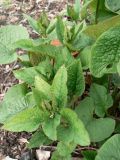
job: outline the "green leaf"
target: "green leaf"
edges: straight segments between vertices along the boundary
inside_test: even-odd
[[[110,118],[101,118],[97,119],[93,119],[89,124],[88,123],[86,127],[88,131],[90,138],[91,141],[94,142],[99,142],[107,138],[114,132],[115,126],[115,120],[114,120]],[[104,130],[104,135],[103,133]]]
[[[41,131],[39,131],[35,132],[32,136],[32,137],[29,142],[28,146],[31,150],[31,148],[35,148],[39,147],[43,145],[47,145],[51,143],[51,139],[50,141],[47,136]]]
[[[79,19],[80,12],[81,8],[81,4],[79,0],[75,0],[74,9],[76,13],[77,18]]]
[[[41,77],[42,77],[48,81],[52,79],[50,78],[52,78],[54,73],[53,72],[53,67],[50,61],[51,60],[46,58],[46,60],[39,63],[39,65],[34,68],[39,72]]]
[[[95,159],[96,160],[119,160],[120,154],[119,150],[120,152],[120,134],[117,134],[113,136],[105,142],[99,150],[97,155]]]
[[[55,152],[53,152],[51,159],[52,160],[59,160],[57,159],[62,160],[72,160],[71,154],[70,154],[66,156],[65,157],[60,155],[56,150]]]
[[[79,13],[76,13],[76,12],[73,6],[67,5],[67,12],[69,17],[73,20],[77,20],[79,17]]]
[[[52,58],[58,58],[58,54],[62,53],[61,52],[61,47],[57,47],[52,45],[46,44],[41,44],[38,46],[33,46],[29,45],[26,47],[27,46],[22,43],[19,44],[19,41],[18,44],[16,44],[17,47],[25,50],[26,51],[32,52],[33,56],[37,56],[36,55],[39,57],[40,56],[48,56]]]
[[[57,141],[57,128],[60,123],[60,115],[58,114],[54,115],[51,115],[51,116],[47,118],[45,122],[43,122],[42,127],[43,130],[46,136],[50,139],[55,141],[56,139]]]
[[[24,84],[18,84],[14,86],[9,89],[6,94],[0,106],[0,123],[4,123],[4,121],[5,121],[9,118],[25,109],[29,107],[29,104],[26,98],[27,91],[28,93],[27,86]]]
[[[93,112],[95,108],[94,103],[95,102],[91,99],[93,98],[87,97],[85,99],[81,101],[79,105],[75,108],[75,112],[76,112],[78,116],[84,123],[86,126],[92,119],[93,121]]]
[[[16,49],[19,48],[26,50],[35,46],[34,41],[31,39],[24,39],[20,40],[14,43],[14,46]]]
[[[88,47],[84,47],[86,48],[81,51],[79,56],[81,61],[82,67],[84,69],[88,69],[90,65],[91,55],[91,47],[90,46]]]
[[[119,52],[120,35],[120,26],[116,26],[118,27],[114,27],[104,33],[98,38],[96,42],[92,48],[91,59],[91,70],[92,74],[96,77],[100,77],[104,75],[104,74],[108,72],[115,67],[116,67],[116,63],[120,60],[119,59],[120,50]]]
[[[84,33],[89,36],[95,40],[102,34],[106,31],[112,27],[119,25],[120,25],[120,15],[118,15],[111,18],[108,18],[108,19],[98,23],[99,24],[93,25],[91,25],[86,28],[83,32]]]
[[[56,27],[56,31],[58,39],[61,41],[62,44],[64,41],[65,36],[64,38],[65,32],[65,26],[63,22],[61,17],[58,17],[57,20]]]
[[[75,145],[74,142],[68,143],[63,142],[59,142],[57,146],[57,151],[61,156],[66,157],[71,154],[76,147],[76,143]]]
[[[53,107],[57,108],[55,107],[61,108],[65,107],[67,102],[67,84],[66,86],[67,80],[67,71],[65,67],[63,65],[57,72],[53,80],[51,88],[52,103]]]
[[[19,40],[22,39],[28,39],[29,37],[27,30],[24,27],[20,26],[15,26],[10,25],[2,27],[0,29],[0,64],[5,64],[10,63],[16,60],[17,58],[17,54],[15,52],[14,47],[14,43]]]
[[[75,111],[80,119],[82,120],[85,125],[86,128],[89,134],[90,138],[91,141],[94,142],[98,142],[103,140],[109,137],[113,132],[115,128],[115,121],[113,119],[109,118],[103,118],[97,119],[93,118],[94,116],[94,108],[95,110],[94,102],[91,97],[87,97],[79,103],[81,104],[77,106],[75,110]],[[103,131],[104,129],[104,133],[103,135]]]
[[[68,79],[67,84],[68,88],[68,92],[70,96],[76,95],[77,96],[81,96],[83,93],[85,89],[85,82],[83,73],[80,60],[74,60],[73,63],[70,64],[67,69],[68,73]]]
[[[92,84],[91,88],[90,89],[90,95],[94,102],[95,108],[95,113],[100,117],[104,117],[105,113],[106,113],[108,108],[109,108],[113,105],[113,101],[111,96],[108,92],[107,94],[107,89],[103,86],[96,84]]]
[[[49,99],[51,94],[50,89],[50,85],[40,77],[38,76],[36,76],[35,79],[35,88],[42,93]]]
[[[56,25],[56,19],[52,19],[54,20],[51,20],[49,25],[46,30],[46,34],[49,34],[55,29]]]
[[[105,0],[105,4],[107,8],[108,9],[113,12],[118,13],[116,14],[120,14],[120,1],[118,0],[113,0],[115,1],[111,0]]]
[[[68,66],[72,63],[74,59],[67,47],[63,47],[61,51],[61,54],[58,55],[58,58],[56,58],[56,63],[54,65],[55,72],[57,72],[57,71],[63,64],[67,67]]]
[[[93,41],[90,37],[83,33],[78,33],[76,37],[75,36],[75,40],[74,38],[70,43],[69,45],[68,43],[68,47],[73,50],[78,51],[82,50],[83,49],[88,46],[93,44]]]
[[[38,107],[32,107],[34,108],[29,108],[25,110],[24,110],[20,113],[17,114],[11,118],[6,121],[3,127],[3,129],[5,129],[9,131],[18,132],[24,131],[31,132],[35,131],[39,126],[40,124],[43,120],[43,114]]]
[[[93,150],[85,150],[87,151],[82,151],[82,155],[84,156],[85,160],[95,160],[95,158],[97,154],[97,152]]]
[[[36,20],[29,16],[25,14],[23,14],[24,16],[28,21],[31,27],[38,33],[39,33],[39,27]]]
[[[25,68],[18,70],[17,70],[13,72],[15,77],[18,79],[23,80],[25,82],[29,84],[33,84],[35,79],[35,75],[36,76],[40,75],[38,71],[37,73],[37,69],[36,71],[35,67],[28,67],[30,68]]]
[[[58,128],[58,140],[68,143],[73,142],[82,146],[85,146],[90,144],[90,141],[87,130],[85,128],[82,122],[77,116],[75,112],[70,109],[66,108],[61,111],[61,115],[63,119],[63,124],[61,124]]]

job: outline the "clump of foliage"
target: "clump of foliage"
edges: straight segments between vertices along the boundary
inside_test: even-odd
[[[3,129],[15,132],[25,131],[34,133],[28,145],[29,148],[34,148],[43,145],[49,145],[56,141],[57,147],[56,151],[52,155],[51,160],[71,160],[71,154],[75,149],[77,147],[83,146],[84,150],[82,153],[84,160],[118,160],[120,156],[120,121],[119,117],[120,109],[119,105],[120,95],[120,45],[120,2],[117,0],[112,1],[110,0],[84,0],[82,6],[78,0],[76,0],[73,6],[67,6],[67,13],[68,19],[64,19],[63,16],[59,16],[50,22],[45,12],[43,12],[38,20],[35,20],[27,15],[23,15],[27,18],[31,27],[35,30],[38,35],[38,39],[30,39],[27,30],[21,26],[13,26],[11,25],[0,28],[0,64],[7,64],[17,60],[20,64],[21,68],[13,71],[16,78],[22,80],[22,83],[11,87],[6,94],[0,106],[0,121],[3,125]],[[16,49],[22,49],[27,53],[23,55],[16,55]]]

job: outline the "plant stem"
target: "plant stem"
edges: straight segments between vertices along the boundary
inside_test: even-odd
[[[100,0],[97,0],[96,12],[95,19],[95,24],[99,23],[98,22],[98,18],[99,8]]]

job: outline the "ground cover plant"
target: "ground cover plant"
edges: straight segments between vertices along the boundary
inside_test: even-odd
[[[29,148],[35,148],[40,146],[53,144],[57,146],[55,152],[52,153],[51,158],[53,160],[68,160],[72,159],[72,152],[77,149],[78,150],[82,147],[84,151],[80,152],[84,160],[120,160],[120,109],[119,105],[120,97],[120,48],[119,44],[120,40],[120,4],[118,0],[113,1],[109,0],[85,0],[80,4],[79,0],[76,0],[74,5],[72,6],[68,4],[66,12],[67,16],[66,20],[62,14],[53,20],[49,20],[45,12],[41,13],[40,17],[37,21],[28,15],[24,15],[28,20],[30,25],[38,35],[38,38],[34,39],[30,38],[26,28],[19,26],[8,25],[0,28],[0,64],[7,64],[17,60],[21,68],[13,71],[16,78],[22,82],[10,88],[7,92],[0,106],[0,121],[3,125],[2,128],[9,131],[16,132],[20,132],[24,131],[33,133],[28,145]],[[16,54],[18,49],[24,50],[26,54],[20,55]]]

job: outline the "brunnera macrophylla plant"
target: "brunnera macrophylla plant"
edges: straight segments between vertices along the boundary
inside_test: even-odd
[[[0,121],[3,125],[2,128],[9,131],[18,132],[24,131],[33,133],[28,145],[29,148],[35,148],[44,145],[49,145],[56,141],[57,146],[55,151],[50,158],[53,160],[69,160],[73,158],[71,154],[78,146],[86,149],[80,153],[82,154],[84,160],[119,160],[120,140],[120,121],[118,116],[120,111],[119,103],[120,95],[120,53],[119,49],[120,35],[120,6],[119,1],[113,2],[109,0],[84,0],[82,5],[76,0],[74,6],[67,6],[67,16],[69,17],[69,21],[64,19],[62,15],[51,21],[48,19],[47,15],[44,11],[38,20],[34,20],[31,16],[25,15],[30,25],[38,35],[38,38],[34,39],[30,39],[26,27],[9,25],[0,28],[0,64],[7,64],[17,60],[21,67],[21,68],[13,71],[16,78],[22,81],[22,83],[13,86],[9,89],[0,105]],[[25,50],[25,54],[19,55],[15,52],[19,49]],[[91,150],[92,146],[95,150]]]

